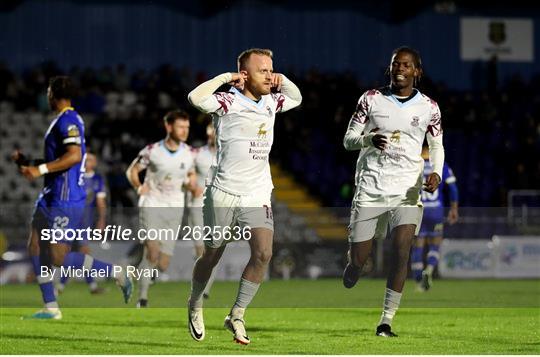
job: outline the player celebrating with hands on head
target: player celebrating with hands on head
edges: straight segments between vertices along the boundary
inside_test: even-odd
[[[45,307],[31,317],[41,319],[61,319],[62,315],[56,300],[53,283],[53,276],[43,273],[51,264],[55,266],[93,272],[115,277],[127,303],[133,290],[131,280],[124,268],[100,261],[87,254],[76,252],[70,252],[73,241],[68,239],[67,231],[85,230],[83,218],[86,200],[86,193],[84,185],[84,172],[86,153],[84,135],[84,122],[71,105],[71,100],[74,95],[75,89],[69,77],[59,76],[51,78],[47,92],[50,109],[57,114],[45,134],[45,157],[36,167],[20,152],[14,153],[13,159],[19,166],[20,172],[30,181],[44,175],[44,187],[36,202],[31,223],[32,227],[28,245],[28,251],[33,269],[40,287]],[[41,230],[52,230],[66,231],[66,237],[55,244],[49,244]]]
[[[127,178],[140,196],[139,203],[139,211],[140,227],[146,234],[147,238],[151,236],[151,230],[155,232],[163,231],[178,232],[184,211],[186,190],[194,190],[196,186],[196,179],[193,169],[194,159],[190,146],[185,143],[189,135],[190,121],[188,113],[181,110],[167,112],[164,118],[166,137],[160,141],[146,146],[133,161],[126,171]],[[152,272],[156,267],[162,272],[167,270],[174,252],[177,237],[170,235],[158,237],[158,239],[146,239],[142,242],[145,247],[139,269]],[[148,292],[152,277],[151,274],[142,274],[139,281],[139,295],[137,307],[143,308],[148,306]],[[140,182],[139,173],[146,170],[144,183]]]
[[[343,282],[346,288],[352,288],[357,282],[360,272],[370,253],[378,222],[387,220],[390,226],[392,238],[392,253],[382,315],[376,331],[376,336],[393,337],[397,336],[391,331],[391,323],[399,305],[408,271],[409,254],[415,231],[421,220],[422,206],[419,195],[422,188],[423,160],[421,156],[423,140],[427,138],[431,164],[434,170],[427,178],[423,190],[434,192],[441,181],[444,159],[444,151],[442,138],[441,117],[437,103],[413,87],[422,75],[421,58],[417,51],[408,47],[401,47],[393,51],[389,68],[390,86],[369,90],[360,97],[356,110],[349,123],[344,139],[344,145],[347,150],[360,150],[355,177],[356,189],[352,204],[349,231],[349,260],[343,275]]]
[[[225,248],[224,230],[235,226],[247,229],[251,254],[250,259],[243,272],[236,300],[225,320],[225,327],[233,333],[235,342],[248,345],[250,341],[245,329],[244,312],[256,293],[265,275],[272,254],[273,232],[273,218],[271,208],[271,192],[273,188],[269,163],[269,155],[273,141],[275,115],[298,106],[302,99],[299,88],[283,75],[273,72],[272,51],[267,49],[248,49],[238,56],[238,73],[224,73],[200,85],[189,93],[188,99],[196,107],[203,112],[212,114],[216,136],[217,156],[208,176],[203,201],[204,226],[212,229],[211,239],[205,241],[204,254],[196,261],[193,273],[191,294],[188,303],[188,324],[191,335],[197,341],[203,340],[205,336],[202,307],[204,290],[214,268],[219,261]],[[231,91],[214,93],[218,88],[227,83],[232,85]]]

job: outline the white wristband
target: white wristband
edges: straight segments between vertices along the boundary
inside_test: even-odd
[[[49,173],[49,171],[46,164],[44,162],[42,165],[41,163],[38,167],[39,172],[42,176],[48,173]]]

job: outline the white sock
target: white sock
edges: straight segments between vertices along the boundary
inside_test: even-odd
[[[193,308],[202,308],[203,304],[202,298],[207,284],[207,281],[203,282],[199,282],[193,279],[192,278],[191,287],[191,292],[189,302],[190,307]]]
[[[97,289],[98,287],[97,282],[95,281],[93,281],[88,284],[90,291],[93,291]]]
[[[233,307],[230,313],[233,318],[235,319],[240,318],[238,319],[243,319],[245,311],[245,310],[246,309],[234,306]]]
[[[233,308],[240,308],[245,309],[250,303],[258,290],[260,284],[252,282],[242,278],[240,282],[238,293],[235,304],[234,304]]]
[[[209,279],[206,284],[206,286],[204,290],[204,294],[205,294],[209,295],[209,292],[213,284],[215,277],[215,273],[216,269],[215,267],[212,271],[212,272]]]
[[[383,310],[379,324],[386,324],[391,325],[394,317],[398,309],[400,302],[402,294],[392,290],[386,287]]]
[[[125,274],[125,270],[123,267],[116,265],[114,265],[113,268],[113,272],[119,272],[113,275],[119,285],[122,286],[125,284],[126,278]]]
[[[58,302],[54,301],[45,304],[45,308],[53,312],[56,312],[59,308]]]
[[[148,300],[148,291],[151,284],[151,277],[147,276],[149,274],[142,274],[142,275],[139,280],[139,300],[144,299],[144,300]],[[140,269],[150,269],[154,268],[152,264],[147,259],[145,255],[142,260],[138,267]]]
[[[430,265],[427,265],[426,270],[425,268],[426,273],[431,274],[432,274],[434,270],[434,266]]]

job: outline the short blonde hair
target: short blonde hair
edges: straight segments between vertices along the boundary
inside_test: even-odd
[[[237,61],[238,69],[239,71],[245,67],[247,61],[252,54],[256,54],[266,56],[273,58],[273,54],[272,50],[268,49],[252,48],[244,51],[238,56]]]

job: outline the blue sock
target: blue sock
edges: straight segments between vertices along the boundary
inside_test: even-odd
[[[423,260],[423,247],[421,247],[413,246],[412,250],[411,259],[411,268],[415,281],[419,282],[422,280]]]
[[[113,264],[112,264],[95,259],[93,259],[92,268],[97,270],[104,271],[108,272],[107,278],[108,277],[112,277],[113,275]]]
[[[83,266],[87,269],[105,271],[108,273],[107,276],[112,276],[113,270],[113,265],[99,260],[95,259],[89,255],[87,255],[77,252],[69,252],[64,260],[64,266],[70,266],[74,269],[79,269],[83,268]]]
[[[427,258],[427,264],[435,268],[438,264],[439,259],[440,255],[439,250],[440,249],[439,245],[435,244],[429,244],[429,250]]]
[[[51,303],[52,302],[56,302],[56,299],[54,291],[54,286],[52,280],[48,280],[50,279],[41,275],[41,261],[40,256],[31,256],[30,258],[35,276],[40,288],[43,300],[45,304]]]
[[[94,278],[90,275],[89,275],[85,277],[85,280],[87,284],[92,284],[94,282]]]
[[[71,252],[67,254],[66,255],[64,259],[63,266],[66,268],[70,267],[73,269],[80,269],[84,266],[85,255],[81,253],[75,252]]]
[[[73,260],[74,256],[69,253],[67,253],[64,259],[63,266],[66,267],[73,266]],[[62,269],[57,270],[60,272],[60,283],[63,285],[65,285],[69,278],[69,274],[62,274]]]

